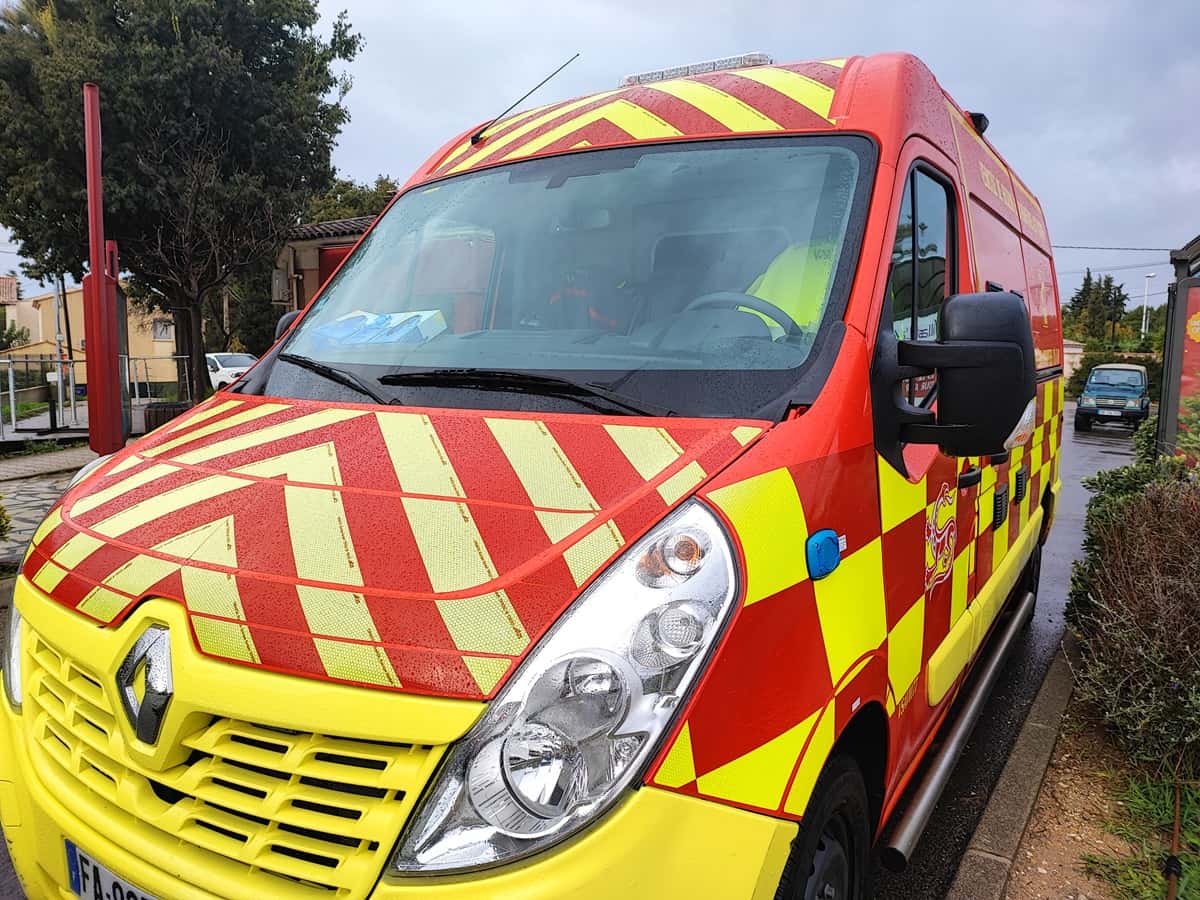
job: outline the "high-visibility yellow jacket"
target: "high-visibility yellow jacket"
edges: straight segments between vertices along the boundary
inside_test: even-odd
[[[830,243],[797,244],[790,245],[778,254],[763,273],[751,283],[745,292],[767,301],[790,315],[800,328],[815,330],[820,321],[826,301],[836,259],[836,244]],[[765,315],[758,313],[770,327],[775,338],[783,335],[782,323],[774,323]]]

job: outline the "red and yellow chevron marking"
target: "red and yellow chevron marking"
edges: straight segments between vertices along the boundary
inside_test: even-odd
[[[515,115],[489,126],[483,140],[473,146],[468,139],[451,149],[432,171],[434,177],[458,173],[482,166],[567,150],[692,137],[818,130],[831,128],[830,111],[844,59],[821,62],[739,69],[620,89],[541,107]]]
[[[605,563],[759,437],[761,422],[611,419],[584,415],[535,416],[452,410],[415,411],[238,397],[213,401],[159,431],[72,490],[38,530],[22,571],[36,587],[101,624],[117,624],[141,598],[175,599],[187,607],[198,647],[208,655],[295,674],[442,696],[485,697]]]
[[[745,601],[704,683],[687,708],[680,728],[649,778],[660,787],[791,817],[802,816],[819,774],[841,730],[867,703],[877,703],[897,730],[899,746],[911,754],[989,630],[1008,590],[980,590],[1005,552],[1020,543],[1027,554],[1046,487],[1056,483],[1063,383],[1058,377],[1038,385],[1038,425],[1029,443],[1012,453],[1009,463],[984,466],[985,480],[981,486],[957,491],[958,470],[976,461],[935,456],[923,479],[910,483],[868,445],[761,472],[752,471],[757,459],[780,463],[778,448],[805,445],[795,434],[740,460],[701,493],[728,518],[740,541],[745,559]],[[815,583],[808,576],[803,547],[810,529],[831,528],[846,539],[842,561],[832,575]],[[1016,472],[1024,466],[1030,474],[1025,500],[1012,503],[1007,523],[993,531],[990,518],[995,485],[1008,479],[1015,499]],[[985,598],[986,609],[971,602],[977,594]]]

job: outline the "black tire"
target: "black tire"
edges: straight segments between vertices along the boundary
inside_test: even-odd
[[[1040,579],[1043,545],[1038,543],[1026,566],[1019,583],[1021,592],[1030,592],[1037,598]]]
[[[807,807],[776,893],[776,900],[864,900],[871,896],[871,879],[870,857],[872,822],[863,775],[850,757],[839,754],[831,758],[820,775]]]
[[[1090,419],[1082,418],[1077,416],[1074,421],[1074,427],[1076,431],[1087,432],[1091,431],[1092,424]]]
[[[1042,545],[1038,543],[1023,572],[1018,583],[1017,594],[1017,600],[1026,592],[1032,593],[1036,599],[1038,595],[1042,560]],[[1025,621],[1022,627],[1022,632],[1030,630],[1037,612],[1036,601],[1034,609]]]

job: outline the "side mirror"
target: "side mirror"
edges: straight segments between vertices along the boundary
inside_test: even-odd
[[[894,412],[899,441],[938,444],[948,455],[967,456],[998,454],[1028,441],[1036,413],[1036,375],[1032,334],[1028,310],[1020,297],[1013,293],[990,292],[954,295],[946,300],[941,311],[941,339],[936,342],[896,342],[896,378],[901,379],[937,372],[936,410],[914,407],[900,399]]]
[[[293,310],[283,314],[278,321],[275,330],[275,341],[278,341],[288,330],[292,324],[301,314],[302,310]]]

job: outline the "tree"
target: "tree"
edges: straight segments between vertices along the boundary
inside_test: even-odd
[[[308,222],[330,221],[365,216],[377,216],[400,188],[397,182],[387,175],[378,175],[373,185],[361,184],[345,178],[335,178],[331,186],[325,191],[312,197],[309,202],[305,217]]]
[[[8,350],[13,347],[17,347],[29,343],[30,335],[28,328],[22,327],[18,327],[15,323],[11,323],[5,328],[0,329],[0,351]]]
[[[1115,284],[1112,275],[1106,275],[1098,286],[1102,299],[1108,321],[1111,325],[1111,340],[1116,345],[1118,337],[1118,326],[1125,312],[1126,306],[1130,298],[1124,289],[1124,284]]]
[[[1086,319],[1086,333],[1089,339],[1102,341],[1106,336],[1108,313],[1104,297],[1102,291],[1093,287],[1086,299],[1085,315]]]
[[[271,265],[264,265],[244,274],[237,279],[234,289],[239,294],[239,300],[233,310],[231,349],[235,349],[235,343],[243,351],[259,356],[269,348],[274,341],[275,328],[280,317],[280,308],[273,305],[271,292],[272,270]]]
[[[272,257],[287,230],[300,220],[309,196],[326,189],[332,179],[331,148],[348,115],[343,103],[350,80],[333,69],[355,57],[361,42],[342,13],[326,39],[316,34],[316,0],[54,0],[0,0],[0,115],[5,139],[0,144],[0,221],[11,229],[33,278],[63,273],[81,278],[87,258],[81,84],[99,82],[102,90],[106,225],[108,238],[118,241],[131,296],[139,302],[176,313],[177,333],[187,340],[193,384],[207,384],[201,323],[203,304],[239,274]]]
[[[1093,275],[1088,267],[1081,285],[1067,302],[1065,310],[1066,314],[1077,320],[1085,313],[1089,299],[1094,289]]]

